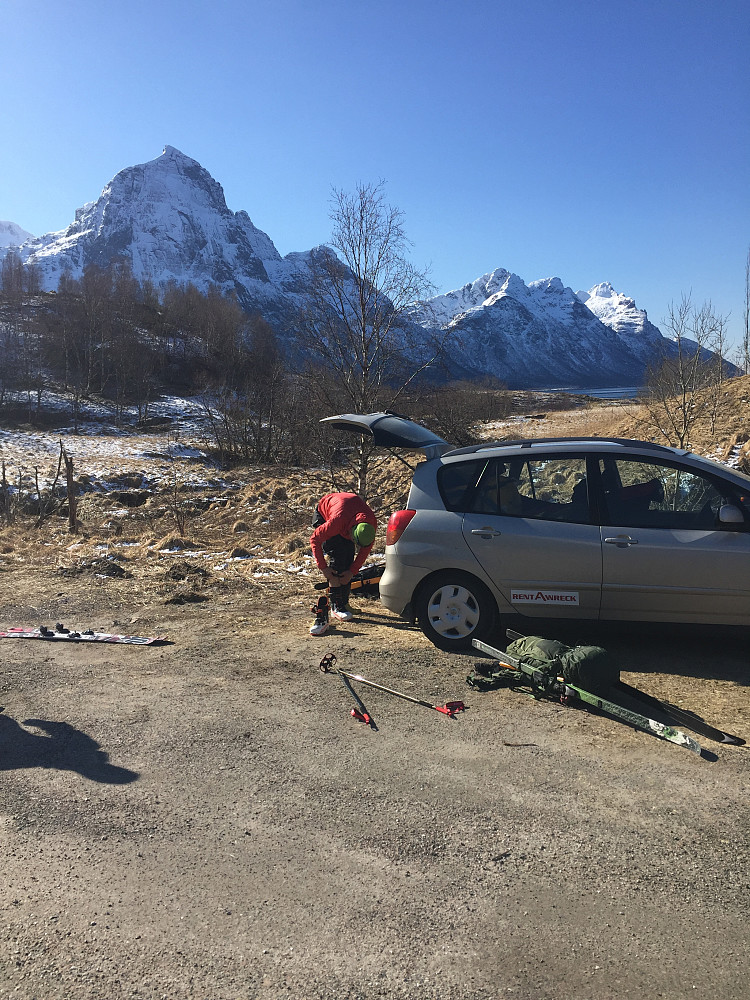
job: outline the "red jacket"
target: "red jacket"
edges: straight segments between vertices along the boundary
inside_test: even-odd
[[[337,535],[351,539],[351,531],[357,523],[366,522],[377,528],[376,516],[366,503],[355,493],[331,493],[324,496],[318,504],[318,511],[325,520],[323,524],[315,529],[310,540],[313,554],[318,568],[322,570],[327,567],[322,547],[323,542]],[[373,547],[374,543],[361,548],[350,568],[352,574],[357,573],[364,564]]]

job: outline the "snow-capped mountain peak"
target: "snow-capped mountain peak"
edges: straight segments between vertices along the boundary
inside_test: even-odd
[[[521,279],[502,268],[498,268],[457,289],[439,295],[429,300],[429,315],[418,314],[415,318],[420,322],[429,322],[445,328],[459,317],[475,309],[481,309],[492,296],[502,293],[513,279],[523,284]]]
[[[19,250],[23,260],[38,265],[44,289],[54,290],[64,270],[79,278],[88,263],[104,267],[119,259],[128,260],[137,279],[148,279],[159,285],[191,282],[203,290],[212,284],[236,292],[244,305],[274,297],[265,264],[278,264],[282,259],[270,238],[254,226],[247,212],[232,213],[227,206],[221,185],[196,161],[169,144],[155,160],[123,169],[106,185],[98,199],[77,209],[73,222],[63,231],[25,240]]]
[[[661,337],[661,333],[648,319],[647,313],[636,306],[634,299],[616,291],[609,282],[603,282],[592,287],[588,292],[580,291],[576,293],[579,300],[607,326],[619,333],[632,338],[637,338],[652,342],[655,337]]]
[[[55,290],[64,271],[78,278],[87,266],[107,267],[119,260],[129,262],[137,279],[148,279],[162,288],[173,282],[233,292],[247,313],[260,313],[289,344],[290,357],[298,350],[299,309],[309,304],[312,256],[330,250],[322,247],[281,257],[269,236],[256,227],[247,213],[228,209],[222,187],[200,163],[168,144],[159,157],[119,171],[97,199],[80,207],[66,230],[34,238],[13,224],[0,224],[0,261],[10,244],[17,245],[22,262],[35,264],[44,290]],[[437,327],[446,333],[449,377],[494,375],[512,386],[635,384],[664,339],[634,302],[605,282],[576,294],[556,276],[527,283],[511,271],[499,267],[454,290],[437,296],[415,311],[411,318],[431,337]]]
[[[435,297],[415,312],[413,318],[427,329],[436,325],[455,334],[460,350],[453,353],[463,375],[493,374],[511,385],[531,386],[554,385],[586,386],[595,382],[605,385],[636,383],[642,376],[643,370],[662,341],[661,335],[629,298],[618,293],[607,283],[595,286],[590,293],[576,293],[556,276],[526,283],[517,275],[501,267],[458,289]]]
[[[173,146],[166,144],[163,149],[161,156],[156,159],[163,160],[172,160],[183,164],[187,164],[202,169],[200,164],[195,160],[189,157]]]
[[[18,247],[27,240],[33,238],[32,235],[13,222],[7,221],[0,221],[0,249],[5,249],[11,247]]]
[[[556,276],[531,282],[527,285],[521,277],[503,268],[499,268],[460,288],[437,296],[429,301],[426,308],[414,317],[424,325],[434,323],[446,327],[462,320],[469,314],[496,307],[503,298],[509,298],[522,305],[540,319],[545,317],[563,320],[570,317],[571,312],[578,300],[577,295]]]

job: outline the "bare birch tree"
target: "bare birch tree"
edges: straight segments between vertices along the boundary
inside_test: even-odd
[[[430,342],[424,331],[409,320],[409,312],[431,288],[426,270],[417,269],[406,256],[410,245],[404,229],[403,213],[386,202],[382,183],[358,185],[353,193],[334,190],[331,215],[333,226],[330,249],[322,248],[314,253],[311,304],[303,317],[304,345],[316,368],[310,383],[331,412],[342,405],[359,414],[392,407],[408,385],[437,359],[443,344]],[[363,439],[357,451],[355,474],[357,491],[365,497],[371,450],[369,440]]]
[[[709,301],[698,308],[693,306],[690,296],[683,296],[678,304],[672,303],[667,317],[664,321],[665,334],[672,344],[669,353],[665,353],[650,366],[641,400],[659,432],[668,443],[683,448],[689,445],[691,433],[697,422],[707,416],[713,428],[722,384],[726,376],[726,365],[723,355],[726,344],[726,318],[715,313]]]

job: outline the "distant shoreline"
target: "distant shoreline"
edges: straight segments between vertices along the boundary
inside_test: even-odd
[[[547,392],[573,395],[586,396],[602,399],[617,399],[634,398],[638,395],[642,388],[641,386],[626,386],[624,387],[584,388],[561,387],[546,389]]]

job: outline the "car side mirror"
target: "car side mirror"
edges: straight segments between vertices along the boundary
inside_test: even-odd
[[[718,519],[721,524],[745,524],[745,518],[741,510],[733,504],[724,504],[719,508]]]

